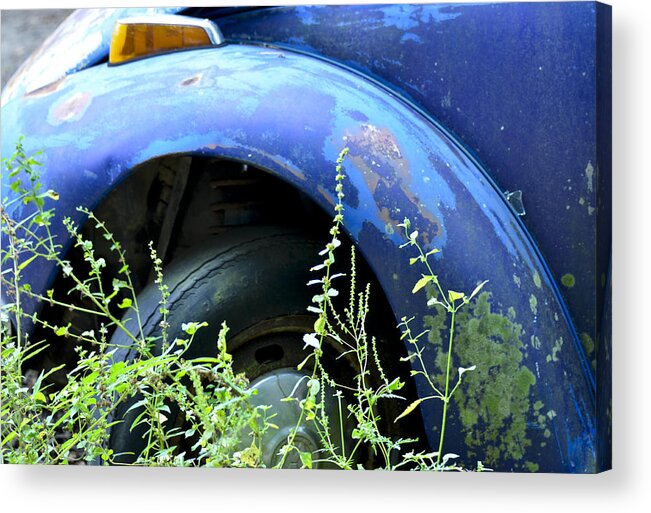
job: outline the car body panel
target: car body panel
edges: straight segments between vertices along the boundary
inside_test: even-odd
[[[75,11],[68,17],[63,22],[21,66],[11,78],[2,92],[2,105],[14,98],[30,93],[47,92],[48,88],[54,88],[66,76],[106,60],[108,56],[111,36],[116,21],[121,18],[162,14],[176,14],[182,8],[133,8],[131,9],[80,9]]]
[[[609,7],[593,2],[538,2],[534,3],[327,6],[296,6],[238,13],[216,19],[226,39],[269,43],[329,57],[379,80],[426,111],[462,141],[482,163],[503,192],[521,190],[526,213],[523,220],[549,264],[583,340],[597,341],[610,255],[610,229],[597,221],[610,219],[610,204],[608,187],[609,167],[600,172],[599,165],[610,166],[607,140],[597,145],[598,123],[597,112],[605,112],[609,94],[610,63],[596,58],[609,55],[608,48],[596,53],[597,42],[609,41]],[[207,9],[200,14],[212,15]]]
[[[296,6],[265,8],[195,8],[89,9],[76,11],[21,68],[3,93],[3,103],[26,94],[39,94],[60,87],[62,77],[102,62],[107,58],[113,24],[118,18],[176,12],[215,19],[227,40],[278,45],[336,61],[377,80],[434,118],[444,130],[452,132],[479,161],[502,191],[522,191],[525,214],[522,220],[544,255],[573,318],[573,322],[586,347],[593,347],[600,336],[606,277],[610,259],[610,148],[608,140],[598,141],[600,125],[608,125],[609,119],[599,120],[598,113],[609,112],[610,76],[610,9],[596,2],[544,2],[538,3],[320,6]],[[587,354],[596,367],[596,353]]]
[[[425,303],[425,296],[410,293],[420,271],[408,265],[409,253],[398,248],[404,240],[397,225],[408,216],[428,247],[440,248],[436,263],[441,281],[452,289],[470,292],[481,280],[490,279],[482,308],[492,309],[482,317],[508,333],[491,348],[512,347],[509,364],[514,373],[496,376],[501,387],[518,389],[524,394],[517,410],[497,417],[490,437],[479,441],[500,451],[496,469],[589,472],[596,469],[595,385],[589,365],[557,287],[533,241],[499,189],[465,150],[429,119],[386,89],[349,70],[308,56],[258,46],[232,45],[223,48],[185,52],[155,57],[116,68],[101,65],[67,76],[56,90],[11,101],[3,109],[3,148],[11,148],[16,134],[28,133],[27,151],[44,148],[45,185],[63,192],[58,209],[82,223],[83,219],[73,208],[80,203],[95,208],[109,191],[128,176],[137,165],[162,155],[185,154],[226,157],[252,163],[295,185],[325,209],[332,209],[334,193],[334,161],[344,145],[351,149],[346,162],[346,228],[377,276],[397,318],[411,314],[424,319],[434,334],[427,346],[428,361],[434,361],[441,328]],[[462,406],[445,445],[462,454],[466,462],[481,455],[480,447],[463,454],[462,448],[480,419],[469,425]],[[429,400],[421,406],[431,445],[436,446],[440,404]],[[45,290],[52,281],[56,270],[44,262],[30,277],[33,290]],[[480,380],[467,400],[482,399],[486,383]],[[57,230],[58,241],[68,240],[61,227]],[[422,394],[427,392],[424,383],[416,382]],[[491,423],[490,411],[483,423]]]

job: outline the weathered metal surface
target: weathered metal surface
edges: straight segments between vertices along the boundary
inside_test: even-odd
[[[598,54],[608,58],[607,37],[597,38],[599,30],[609,30],[609,7],[591,2],[538,3],[320,6],[292,6],[239,13],[217,19],[226,39],[279,44],[334,59],[379,80],[425,109],[458,137],[476,154],[502,190],[522,190],[526,215],[521,218],[538,243],[568,305],[578,332],[593,339],[597,339],[610,249],[610,232],[604,224],[597,231],[598,215],[604,221],[610,218],[610,201],[598,199],[598,194],[609,194],[608,184],[601,182],[611,175],[608,168],[599,173],[598,163],[609,163],[610,153],[608,140],[597,146],[598,116],[609,100],[610,63],[595,60]],[[202,9],[200,15],[219,17],[223,11]],[[602,93],[597,111],[598,91]]]
[[[106,58],[113,24],[120,17],[184,11],[191,15],[216,18],[228,39],[280,44],[334,59],[380,80],[431,113],[478,155],[502,190],[523,190],[527,215],[522,220],[535,237],[569,306],[577,331],[594,341],[598,338],[610,244],[609,169],[599,174],[598,163],[609,163],[610,145],[606,139],[597,145],[598,127],[610,118],[597,119],[597,113],[609,112],[610,84],[609,37],[597,38],[597,31],[609,31],[610,15],[606,6],[587,2],[547,4],[469,4],[324,6],[262,8],[137,9],[81,10],[70,17],[17,74],[3,94],[3,101],[20,94],[45,95],[61,86],[65,74],[86,68]],[[200,79],[199,75],[185,79],[187,86]],[[606,57],[596,62],[595,55]]]
[[[506,403],[490,405],[474,420],[463,403],[445,448],[458,453],[467,445],[466,461],[483,458],[476,445],[468,444],[469,431],[492,433],[482,443],[498,452],[493,468],[583,472],[595,470],[595,389],[588,363],[553,279],[533,242],[504,197],[467,153],[435,124],[380,87],[342,68],[290,52],[235,45],[219,49],[177,53],[121,66],[119,73],[103,64],[72,75],[48,95],[34,95],[10,101],[3,109],[2,149],[8,153],[19,134],[29,134],[28,150],[44,149],[45,186],[64,192],[57,210],[72,214],[77,204],[93,207],[138,164],[165,154],[191,154],[232,158],[261,167],[295,185],[328,210],[334,195],[334,161],[344,144],[351,148],[346,164],[346,228],[375,272],[398,319],[403,315],[425,316],[432,333],[426,355],[433,361],[437,353],[438,320],[425,305],[425,297],[410,293],[419,271],[408,265],[408,253],[397,246],[403,241],[396,224],[409,217],[427,243],[442,250],[435,264],[442,282],[452,289],[469,291],[482,279],[490,279],[490,301],[486,295],[472,310],[488,331],[481,339],[493,343],[491,347],[476,347],[474,358],[490,358],[489,350],[510,350],[506,358],[515,372],[499,374],[502,364],[495,364],[489,385],[504,392]],[[438,401],[423,402],[423,416],[433,447],[440,413]],[[31,277],[33,290],[44,290],[52,280],[54,269],[43,264]],[[483,382],[478,381],[465,398],[485,400]],[[471,319],[462,337],[476,345]],[[513,412],[507,396],[521,394]],[[61,242],[68,240],[60,227],[55,231]],[[459,361],[458,365],[471,365],[476,361]]]
[[[177,13],[181,8],[135,8],[131,9],[82,9],[74,11],[21,66],[2,91],[2,104],[19,95],[39,91],[44,94],[55,83],[59,83],[66,75],[83,69],[107,58],[109,49],[111,35],[116,21],[122,17],[126,17]]]

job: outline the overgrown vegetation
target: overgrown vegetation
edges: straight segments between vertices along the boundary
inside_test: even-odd
[[[3,306],[2,316],[13,319],[14,331],[9,333],[3,321],[1,408],[0,415],[1,463],[115,463],[119,455],[113,454],[109,441],[110,427],[119,421],[116,411],[125,407],[138,413],[131,427],[138,430],[146,442],[141,453],[135,456],[135,464],[146,465],[263,467],[261,443],[267,431],[275,429],[272,405],[255,406],[246,376],[234,372],[232,356],[228,353],[228,318],[222,325],[216,341],[216,357],[185,358],[197,330],[206,329],[206,323],[191,318],[181,327],[186,336],[168,341],[168,292],[158,256],[150,243],[153,273],[160,295],[161,341],[144,335],[127,256],[106,225],[85,208],[78,209],[110,244],[110,255],[100,256],[69,217],[57,222],[53,205],[59,194],[42,190],[36,157],[26,155],[19,143],[12,158],[3,162],[4,179],[9,180],[14,198],[2,201],[2,285],[10,302]],[[443,453],[450,402],[462,383],[462,376],[476,367],[454,369],[452,360],[456,320],[465,306],[479,293],[485,282],[468,295],[443,288],[429,262],[436,249],[425,253],[407,218],[402,225],[407,240],[403,246],[415,253],[409,263],[423,266],[424,272],[412,291],[431,290],[429,304],[439,309],[448,323],[445,363],[425,361],[421,342],[428,332],[412,333],[412,318],[401,319],[402,338],[409,344],[413,376],[426,381],[432,392],[407,405],[397,419],[382,419],[378,405],[385,401],[400,401],[404,382],[384,371],[374,336],[367,331],[370,287],[358,285],[354,250],[348,275],[331,273],[339,246],[344,213],[344,150],[337,161],[335,214],[330,231],[331,239],[319,254],[324,260],[311,269],[317,277],[306,285],[317,290],[307,310],[316,316],[313,331],[304,335],[306,357],[298,369],[305,373],[306,395],[295,394],[298,385],[285,400],[297,402],[301,415],[280,453],[278,467],[282,467],[289,456],[297,454],[305,469],[324,462],[334,468],[357,469],[366,456],[372,455],[373,467],[387,469],[464,470],[453,463],[455,455]],[[438,447],[432,452],[415,452],[413,439],[393,437],[385,430],[386,424],[411,414],[423,401],[439,400],[443,403]],[[30,359],[53,343],[74,344],[78,357],[75,368],[67,369],[67,381],[59,388],[47,379],[62,367],[44,370],[32,379],[24,374]],[[22,279],[27,269],[41,260],[53,261],[74,285],[72,290],[50,290],[42,297]],[[100,330],[79,331],[74,325],[55,325],[39,316],[25,313],[39,300],[98,318]],[[342,357],[351,363],[356,373],[351,383],[337,382],[322,362],[324,342],[341,346]],[[50,227],[60,221],[83,256],[84,265],[82,269],[65,259]],[[303,424],[310,423],[318,432],[321,448],[314,453],[302,450],[295,439]],[[112,345],[109,334],[119,329],[128,336],[137,356],[126,362],[121,356],[127,348]],[[109,256],[122,266],[107,290],[104,274]],[[348,281],[348,305],[339,311],[332,300],[340,294],[338,284]],[[54,337],[32,342],[27,335],[35,324]],[[138,330],[128,330],[124,318],[135,319]],[[160,354],[153,353],[154,342],[163,342]],[[15,220],[6,211],[23,212]],[[170,423],[171,417],[181,417],[184,423]],[[432,375],[432,366],[440,370],[440,375]]]

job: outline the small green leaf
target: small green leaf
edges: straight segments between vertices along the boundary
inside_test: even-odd
[[[401,389],[404,385],[404,384],[399,378],[395,378],[394,380],[387,385],[387,390],[390,392],[396,391]]]
[[[460,292],[452,291],[454,290],[448,290],[448,296],[451,303],[455,302],[455,301],[463,298],[464,294]]]
[[[325,317],[322,316],[317,319],[314,324],[314,330],[318,335],[323,334],[326,325],[326,321]]]
[[[190,322],[188,323],[182,323],[182,330],[186,332],[187,334],[191,336],[195,334],[200,328],[208,326],[208,322],[200,322],[202,323],[194,322]]]
[[[468,300],[470,300],[478,294],[483,287],[488,281],[489,280],[486,280],[477,285],[468,298]]]
[[[418,399],[410,404],[394,421],[395,422],[404,417],[410,413],[418,407],[423,400],[422,398]]]
[[[311,357],[313,355],[310,353],[304,360],[297,365],[297,370],[299,371],[303,370],[302,369]]]
[[[3,450],[4,450],[4,446],[6,446],[11,440],[17,436],[17,431],[12,431],[3,439],[1,445],[3,446]]]
[[[124,298],[120,304],[117,306],[122,309],[126,309],[131,307],[133,303],[131,299],[127,298]]]
[[[303,451],[305,452],[300,452],[300,458],[302,463],[305,468],[310,469],[312,468],[312,453],[307,451]]]
[[[22,270],[26,267],[40,255],[37,254],[35,255],[34,255],[23,262],[18,266],[18,270]]]
[[[319,393],[320,389],[320,383],[318,379],[310,379],[307,384],[307,385],[309,389],[310,395],[315,396]]]
[[[414,294],[420,290],[435,278],[431,275],[426,275],[417,281],[412,290],[412,294]]]

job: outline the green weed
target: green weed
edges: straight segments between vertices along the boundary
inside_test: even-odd
[[[273,428],[273,407],[253,405],[251,398],[255,393],[244,375],[236,373],[227,347],[228,327],[223,323],[216,340],[216,357],[189,358],[185,356],[196,333],[207,325],[199,320],[188,320],[181,327],[185,337],[169,340],[168,306],[169,292],[163,276],[162,263],[150,243],[151,265],[160,296],[161,328],[159,339],[145,335],[127,257],[107,226],[86,208],[78,209],[110,245],[110,255],[100,256],[69,217],[61,221],[83,258],[83,268],[76,268],[65,257],[50,228],[56,220],[53,203],[59,199],[55,190],[42,191],[37,156],[27,156],[19,143],[13,156],[2,163],[14,197],[4,200],[0,212],[7,245],[2,248],[2,285],[10,302],[2,306],[3,320],[13,319],[13,328],[3,321],[1,346],[2,374],[0,421],[0,462],[33,464],[116,463],[121,457],[110,450],[109,431],[119,421],[119,409],[138,412],[130,427],[144,433],[144,449],[133,457],[136,465],[263,467],[261,442],[265,433]],[[358,287],[354,249],[351,256],[347,305],[340,311],[334,304],[345,275],[331,272],[342,239],[345,149],[337,159],[335,215],[330,230],[330,240],[319,254],[324,260],[311,269],[318,277],[307,284],[317,290],[307,310],[316,315],[313,331],[302,338],[309,353],[298,370],[309,368],[305,397],[286,397],[300,405],[300,417],[282,449],[277,467],[283,467],[289,455],[296,452],[305,469],[321,462],[340,469],[358,469],[365,465],[381,469],[464,470],[454,463],[455,455],[443,451],[450,400],[462,383],[462,375],[475,367],[459,368],[453,373],[452,358],[457,314],[481,291],[486,281],[468,295],[443,288],[429,263],[436,250],[424,252],[407,218],[401,225],[407,242],[402,246],[415,252],[409,263],[423,265],[424,272],[413,288],[414,295],[425,288],[433,291],[427,304],[443,310],[449,316],[447,358],[443,378],[432,378],[420,341],[428,332],[412,333],[410,317],[401,319],[402,339],[409,343],[412,375],[426,380],[432,393],[411,403],[394,419],[383,418],[383,403],[403,400],[399,393],[406,384],[400,377],[387,375],[382,365],[375,337],[367,331],[370,286]],[[425,401],[440,400],[443,404],[438,448],[432,452],[415,451],[415,439],[395,437],[386,431],[386,426],[412,413]],[[33,358],[51,344],[73,344],[77,355],[75,367],[66,369],[67,377],[62,387],[48,379],[63,366],[43,370],[30,378],[25,371]],[[48,290],[45,295],[37,294],[23,278],[24,271],[41,259],[54,262],[73,285],[71,290]],[[38,315],[26,313],[25,302],[44,302],[97,318],[99,330],[82,330],[72,324],[58,325]],[[336,381],[322,363],[325,340],[342,348],[341,357],[352,363],[355,373],[350,384]],[[296,445],[296,435],[306,422],[316,427],[321,447],[316,453],[303,451]],[[126,348],[113,345],[109,334],[119,329],[128,336],[136,357],[127,360],[117,357]],[[105,257],[120,262],[118,275],[107,281]],[[47,339],[35,341],[29,339],[30,326],[39,326]],[[6,212],[19,206],[22,214],[17,221]],[[136,329],[126,328],[125,316],[135,320]],[[160,355],[152,349],[160,341]],[[190,447],[180,441],[191,440]],[[183,423],[169,421],[178,417]]]

